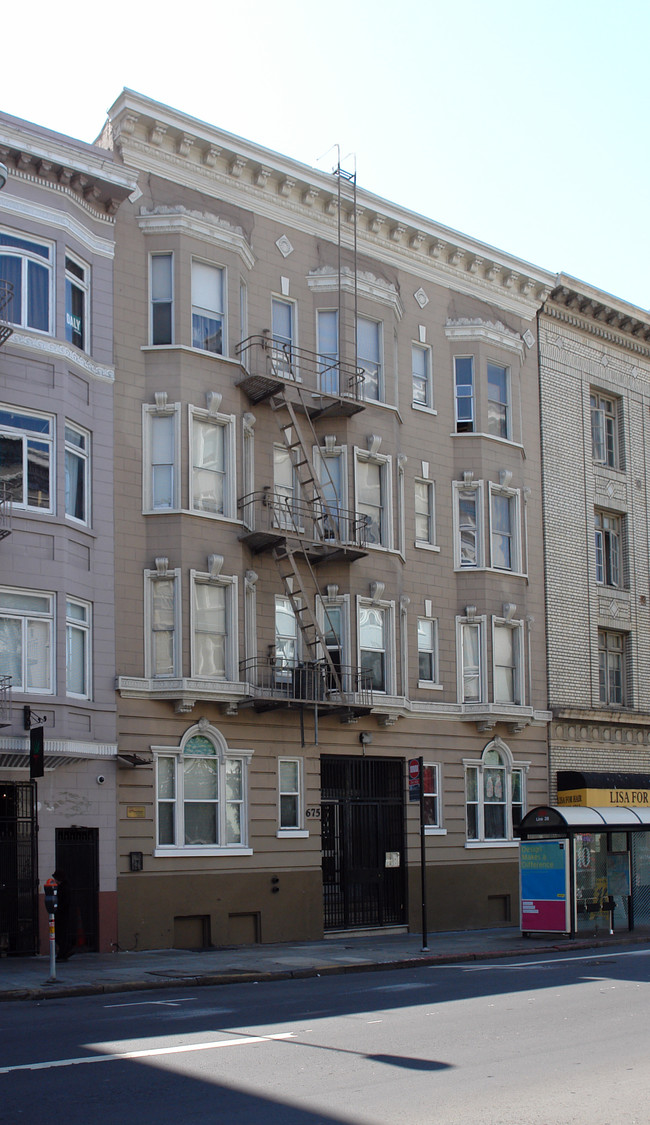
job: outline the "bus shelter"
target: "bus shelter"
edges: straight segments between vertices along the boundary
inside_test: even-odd
[[[611,933],[650,925],[650,808],[617,806],[593,807],[540,806],[529,811],[522,819],[517,830],[520,840],[520,913],[522,934],[537,932],[556,932],[576,936],[582,933]]]

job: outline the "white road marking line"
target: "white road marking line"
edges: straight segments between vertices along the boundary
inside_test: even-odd
[[[487,965],[474,965],[470,966],[459,964],[454,964],[430,966],[430,968],[460,969],[465,972],[490,971],[503,964],[503,968],[534,968],[538,965],[568,963],[576,961],[588,961],[609,959],[617,959],[624,956],[646,956],[650,955],[650,950],[641,950],[619,951],[605,954],[596,948],[591,953],[564,957],[551,958],[515,963],[509,962],[505,965],[501,960]]]
[[[31,1071],[113,1061],[119,1061],[216,1049],[226,1047],[239,1046],[293,1038],[295,1033],[290,1032],[261,1036],[240,1037],[233,1039],[194,1044],[187,1044],[170,1047],[161,1047],[114,1054],[99,1055],[57,1060],[39,1063],[30,1063],[0,1068],[0,1074],[6,1074],[18,1071]]]
[[[136,1006],[155,1005],[173,1006],[180,1003],[192,1001],[196,1001],[197,997],[188,997],[184,998],[179,998],[173,1001],[167,1000],[151,1000],[139,1002],[131,1002],[107,1005],[103,1005],[104,1008],[124,1008]]]

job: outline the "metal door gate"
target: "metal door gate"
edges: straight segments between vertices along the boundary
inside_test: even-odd
[[[65,876],[69,885],[71,942],[77,951],[97,951],[99,947],[98,922],[98,900],[99,880],[98,857],[98,834],[98,828],[70,827],[56,829],[56,870]]]
[[[324,902],[324,926],[326,930],[403,923],[406,917],[404,817],[404,764],[402,760],[363,758],[343,758],[322,756],[321,760],[322,842],[322,859]]]
[[[36,788],[34,782],[14,782],[0,782],[0,952],[4,954],[34,954],[38,952],[38,878],[37,855]]]

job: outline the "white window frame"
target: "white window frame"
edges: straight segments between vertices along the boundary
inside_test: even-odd
[[[228,356],[227,325],[227,276],[225,266],[193,255],[191,262],[191,282],[192,294],[191,317],[191,343],[193,348],[199,351],[214,355]],[[196,293],[196,274],[200,270],[211,270],[218,279],[219,298],[217,302],[222,308],[210,308],[198,304],[195,299]],[[215,335],[221,333],[216,347],[207,346],[210,336],[204,337],[204,343],[196,343],[195,332],[195,316],[218,325]]]
[[[349,542],[352,537],[347,517],[348,509],[348,478],[347,447],[330,444],[312,447],[312,457],[322,492],[335,520],[335,526],[330,537],[327,520],[324,525],[324,533],[326,538],[332,537],[342,542]],[[332,490],[331,486],[335,483],[335,478],[330,474],[329,467],[332,462],[336,463],[340,472],[340,495],[337,494],[333,500],[330,494]]]
[[[454,570],[480,569],[484,567],[484,482],[471,480],[452,482],[453,503]],[[463,561],[462,536],[464,524],[461,514],[461,501],[465,495],[469,496],[472,493],[475,499],[476,520],[475,533],[475,561]]]
[[[424,760],[423,764],[424,776],[422,780],[424,801],[424,831],[426,836],[433,835],[446,835],[448,831],[443,827],[442,792],[441,782],[442,776],[440,764]],[[431,820],[427,820],[426,800],[431,797],[435,799],[436,815]],[[429,785],[426,771],[432,771],[433,788]]]
[[[236,416],[210,412],[206,409],[188,406],[188,417],[190,461],[189,468],[189,495],[191,510],[207,517],[232,519],[236,517]],[[223,498],[221,511],[201,506],[195,495],[195,482],[196,474],[201,471],[217,473],[221,470],[212,470],[208,465],[195,465],[195,439],[200,427],[207,425],[219,427],[223,430],[223,452],[224,456],[223,479]]]
[[[148,513],[178,511],[180,507],[180,469],[181,423],[180,403],[167,404],[166,395],[162,395],[165,400],[159,405],[143,404],[143,512]],[[160,467],[169,467],[171,485],[170,492],[171,504],[154,506],[156,466],[153,462],[154,438],[154,429],[157,419],[171,419],[171,440],[172,444],[171,461],[158,462]]]
[[[145,678],[159,682],[179,677],[181,673],[182,618],[181,603],[181,568],[172,569],[168,568],[166,559],[162,558],[157,561],[157,570],[148,569],[144,570],[145,597],[144,601],[145,661]],[[154,593],[156,583],[169,581],[172,585],[173,606],[171,628],[163,631],[171,633],[172,645],[172,668],[170,672],[160,673],[156,671],[156,658],[154,638]]]
[[[395,601],[376,600],[357,595],[357,666],[361,674],[363,668],[362,661],[362,652],[382,651],[384,655],[384,689],[370,687],[374,695],[381,695],[390,696],[395,695],[397,670],[395,619]],[[372,609],[381,611],[383,618],[383,649],[362,648],[361,639],[361,612],[366,609]]]
[[[11,257],[21,261],[20,299],[21,313],[19,320],[15,319],[16,303],[15,299],[9,303],[4,313],[5,319],[16,326],[44,334],[53,335],[54,311],[54,270],[55,260],[54,243],[14,229],[0,228],[0,235],[28,245],[24,247],[0,244],[0,257]],[[48,296],[47,327],[41,328],[30,325],[29,288],[28,280],[30,264],[44,268],[47,274],[47,292]],[[47,257],[29,249],[29,245],[47,251]]]
[[[484,705],[488,700],[487,685],[487,620],[485,615],[470,618],[462,616],[456,616],[457,687],[457,697],[460,704],[473,707]],[[466,667],[464,655],[464,645],[465,629],[478,629],[478,669],[475,677],[473,673],[473,668]],[[465,684],[471,670],[473,679],[477,678],[478,686],[478,698],[466,698]]]
[[[299,380],[299,376],[295,353],[298,346],[298,328],[297,303],[286,296],[273,293],[271,297],[271,328],[272,358],[276,373],[286,378]],[[290,312],[290,333],[288,337],[282,336],[275,336],[274,325],[274,310],[276,306],[285,306]]]
[[[436,548],[436,511],[435,482],[424,477],[416,477],[414,483],[415,538],[415,547],[420,548],[431,549]],[[418,512],[417,508],[418,502],[418,485],[424,489],[427,499],[427,513]],[[417,534],[418,528],[417,524],[418,515],[426,515],[428,527],[427,534],[424,539]]]
[[[487,360],[486,379],[487,414],[487,431],[491,436],[500,438],[508,441],[512,440],[511,378],[511,369],[508,365],[492,360]],[[490,393],[490,371],[491,367],[504,373],[505,379],[505,401],[493,398]],[[493,421],[492,416],[493,408],[497,408],[500,415],[497,426]]]
[[[320,629],[326,639],[329,631],[327,612],[330,608],[340,610],[341,631],[340,644],[340,663],[342,670],[342,686],[344,691],[348,692],[358,690],[357,685],[351,682],[353,675],[351,655],[350,616],[350,594],[339,595],[333,591],[331,595],[316,595],[316,619]]]
[[[347,392],[349,388],[340,386],[339,351],[339,310],[335,308],[316,309],[316,329],[317,351],[319,358],[318,368],[319,388],[322,392],[336,395]],[[334,318],[336,347],[335,351],[326,351],[322,345],[322,319],[326,316]]]
[[[11,441],[20,441],[22,463],[21,478],[22,492],[19,497],[9,481],[4,478],[4,473],[0,470],[0,483],[3,479],[9,488],[13,508],[37,513],[41,515],[55,513],[56,482],[55,459],[55,417],[50,415],[3,404],[0,407],[0,435]],[[42,457],[43,448],[47,448],[49,499],[47,506],[29,503],[30,449]],[[2,415],[7,416],[7,422],[3,421]],[[28,421],[32,420],[33,429]]]
[[[380,480],[380,508],[383,525],[379,531],[379,542],[373,543],[366,540],[364,546],[376,549],[393,550],[392,475],[392,455],[383,455],[354,447],[355,467],[355,513],[358,519],[365,515],[360,510],[359,505],[361,501],[359,497],[360,487],[358,469],[360,464],[371,464],[378,467]]]
[[[490,481],[489,486],[490,564],[492,569],[518,574],[522,573],[521,514],[521,497],[520,490],[497,485]],[[511,567],[498,566],[496,561],[497,553],[495,546],[495,539],[500,534],[495,525],[494,510],[494,500],[498,497],[507,498],[510,516],[510,535]]]
[[[619,441],[619,426],[621,406],[621,400],[615,396],[590,388],[590,409],[592,452],[592,459],[594,463],[610,468],[619,469],[621,465]]]
[[[414,409],[435,413],[433,393],[433,375],[432,346],[421,343],[412,342],[411,349],[412,395],[412,405]],[[424,376],[417,372],[415,359],[416,355],[422,355],[424,360]],[[424,400],[416,398],[416,385],[424,384]]]
[[[191,640],[191,674],[193,679],[204,679],[221,682],[238,682],[238,577],[190,570],[190,618]],[[224,654],[225,672],[223,677],[207,676],[198,670],[197,647],[197,633],[202,632],[196,602],[196,591],[199,586],[222,589],[225,597],[224,607],[226,624],[224,646]]]
[[[85,353],[91,352],[90,341],[90,266],[68,249],[64,255],[65,277],[65,303],[64,307],[65,323],[65,339]],[[76,343],[74,339],[75,329],[72,313],[68,311],[68,297],[71,290],[77,290],[82,296],[82,309],[80,329],[81,343]]]
[[[620,514],[596,508],[594,513],[595,531],[595,580],[597,584],[610,588],[619,589],[623,586],[623,575],[622,571],[623,553],[622,548],[624,519]]]
[[[273,665],[275,686],[286,685],[288,689],[293,683],[294,674],[301,659],[301,634],[298,619],[294,611],[291,601],[286,595],[278,594],[274,596],[273,651]],[[292,634],[279,632],[277,627],[278,623],[278,611],[286,612],[294,622],[295,630]],[[294,655],[289,658],[283,650],[282,641],[294,641]]]
[[[361,396],[365,401],[376,402],[385,402],[385,388],[383,346],[384,325],[382,321],[367,316],[359,315],[357,319],[357,366],[363,370],[364,378],[361,388]],[[358,342],[359,336],[359,326],[361,322],[375,326],[377,337],[377,359],[360,355]],[[368,387],[375,388],[377,393],[368,393]]]
[[[417,620],[417,639],[418,673],[417,688],[425,688],[440,687],[439,662],[439,638],[438,619],[428,616],[420,616]],[[433,667],[433,678],[422,678],[420,674],[420,653],[425,653],[430,656]],[[426,648],[420,643],[424,639],[420,627],[421,623],[430,627],[430,634],[429,643]]]
[[[605,629],[598,629],[598,663],[599,685],[598,697],[600,706],[618,709],[630,706],[628,698],[628,674],[627,663],[630,639],[629,634],[619,630]],[[610,655],[616,655],[620,666],[620,700],[611,697],[615,694],[610,689]],[[620,643],[620,648],[615,648],[611,643],[615,637]]]
[[[65,419],[65,443],[64,463],[65,494],[64,501],[66,518],[75,523],[88,526],[91,521],[90,515],[91,507],[91,475],[90,471],[91,463],[91,441],[89,432],[72,422]],[[75,503],[69,503],[72,489],[70,467],[72,462],[76,465],[76,472],[80,473],[83,484],[83,516],[79,517],[69,510]],[[72,438],[72,434],[81,440],[77,443]]]
[[[527,797],[526,793],[529,762],[515,761],[509,747],[498,737],[486,745],[479,759],[463,759],[465,774],[466,848],[509,847],[519,847],[514,832],[513,808],[520,809],[522,818],[525,813]],[[486,834],[486,806],[492,803],[504,807],[505,834],[500,836],[490,836]],[[490,779],[485,776],[489,770],[501,772],[503,800],[492,802],[488,794]],[[476,810],[474,834],[470,835],[470,806]],[[492,760],[495,753],[502,759],[499,764]],[[520,800],[513,801],[518,787]],[[475,797],[472,793],[472,780],[475,781]]]
[[[156,817],[154,857],[240,856],[253,855],[249,842],[249,771],[253,750],[230,749],[221,732],[209,724],[195,725],[184,733],[179,746],[151,746],[156,769]],[[185,815],[184,772],[183,765],[185,748],[193,738],[207,739],[214,747],[217,770],[218,838],[217,843],[203,844],[184,844]],[[231,803],[241,806],[241,841],[227,844],[227,806]],[[227,798],[227,762],[239,762],[241,767],[241,797],[230,802]],[[173,793],[171,798],[160,798],[160,759],[172,759]],[[159,843],[161,827],[160,807],[163,803],[172,805],[172,820],[174,843]]]
[[[150,252],[149,259],[149,336],[151,346],[173,346],[175,337],[174,328],[174,253],[169,251]],[[154,267],[153,262],[154,258],[163,259],[168,259],[169,263],[168,277],[169,285],[169,292],[165,291],[162,296],[157,296],[154,290]],[[159,332],[161,327],[156,325],[156,306],[167,306],[169,313],[169,333],[161,332],[161,336],[169,334],[169,338],[160,342],[156,339],[157,327]]]
[[[92,699],[92,608],[90,604],[75,598],[66,597],[66,692],[68,696],[85,699]],[[78,692],[71,690],[70,683],[70,677],[71,665],[74,658],[74,636],[81,639],[82,645],[83,677],[85,690]]]
[[[9,645],[3,647],[7,656],[0,655],[0,673],[12,675],[12,692],[22,694],[53,695],[55,690],[54,663],[54,640],[55,614],[54,593],[7,587],[1,587],[0,592],[0,620],[19,623],[20,641],[19,661],[21,682],[17,682],[15,668],[7,658],[10,656]],[[28,682],[30,665],[36,663],[30,660],[30,646],[40,643],[29,636],[31,628],[39,629],[45,625],[45,641],[46,651],[43,667],[45,683],[34,686],[33,682]],[[10,605],[13,599],[18,603],[23,599],[24,605]],[[34,603],[30,609],[29,605],[30,600]],[[0,635],[3,628],[0,623]]]
[[[525,705],[524,627],[524,621],[492,617],[492,656],[493,699],[496,704],[500,703],[521,706]],[[497,697],[497,668],[502,666],[497,664],[496,657],[496,638],[497,630],[509,631],[512,635],[512,652],[513,662],[512,666],[514,699],[505,699]]]
[[[455,433],[476,433],[476,363],[474,355],[469,355],[457,355],[453,356],[454,374],[454,403]],[[471,361],[471,383],[459,383],[458,361]],[[459,418],[459,402],[469,400],[471,404],[471,417],[465,418]],[[471,387],[471,394],[458,395],[459,388]]]
[[[277,818],[278,827],[276,833],[276,837],[281,839],[300,838],[309,838],[309,832],[305,827],[304,760],[300,757],[283,757],[278,758],[278,795]],[[291,825],[282,825],[282,799],[284,795],[294,798],[296,803],[296,814],[295,823]],[[296,771],[296,788],[283,789],[282,776],[282,767],[285,763],[294,766]]]

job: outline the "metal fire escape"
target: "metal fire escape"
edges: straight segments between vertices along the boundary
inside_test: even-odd
[[[332,656],[326,639],[334,630],[315,569],[324,563],[344,560],[350,562],[364,556],[366,520],[341,507],[325,456],[321,458],[321,473],[317,472],[311,451],[320,445],[313,423],[326,417],[348,417],[365,408],[360,396],[364,373],[359,368],[274,341],[268,333],[247,339],[238,348],[245,376],[238,384],[253,404],[268,402],[277,420],[284,447],[288,450],[296,486],[294,495],[282,496],[269,486],[240,500],[245,531],[242,538],[253,552],[271,551],[303,643],[301,657],[292,668],[270,656],[267,662],[249,661],[245,673],[255,689],[254,705],[259,710],[280,706],[309,707],[314,709],[316,740],[319,707],[348,717],[368,712],[373,704],[369,678],[356,669],[342,667]],[[317,600],[322,608],[324,628],[312,608]]]

